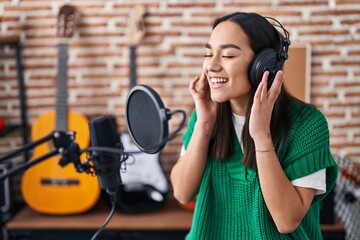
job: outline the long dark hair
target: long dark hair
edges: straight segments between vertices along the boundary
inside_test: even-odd
[[[277,30],[263,17],[258,14],[254,13],[236,12],[216,19],[213,25],[213,29],[220,23],[224,21],[231,21],[239,25],[247,36],[249,44],[255,55],[265,48],[272,48],[279,49],[281,44]],[[232,155],[234,151],[233,147],[232,113],[229,101],[223,103],[219,103],[216,122],[209,148],[210,154],[214,159],[221,160],[225,160]],[[270,126],[271,135],[278,154],[280,154],[286,141],[291,125],[288,112],[289,104],[296,99],[288,93],[284,87],[282,87],[280,94],[274,105]],[[252,87],[250,91],[250,95],[245,116],[245,123],[242,134],[242,139],[244,150],[243,164],[248,167],[256,169],[256,162],[254,142],[249,133],[249,121],[251,109],[256,88]],[[281,137],[283,139],[281,143],[279,142]]]

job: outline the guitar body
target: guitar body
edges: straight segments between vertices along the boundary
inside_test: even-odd
[[[135,144],[128,133],[124,132],[121,135],[121,142],[126,152],[138,152],[131,155],[131,159],[129,159],[129,163],[126,167],[126,171],[120,170],[122,181],[122,185],[119,191],[117,203],[118,208],[123,212],[133,214],[155,211],[162,207],[164,204],[169,191],[170,186],[160,161],[159,153],[153,154],[142,153],[139,148]]]
[[[59,166],[60,156],[55,156],[44,161],[30,168],[24,173],[21,186],[24,199],[29,206],[35,210],[42,213],[60,215],[81,213],[86,211],[93,207],[100,197],[100,190],[97,178],[88,174],[76,172],[75,168],[73,164],[69,164],[64,167]],[[83,115],[70,111],[68,112],[69,130],[76,132],[76,141],[81,149],[89,146],[90,138],[87,119]],[[36,140],[49,134],[55,129],[56,112],[50,112],[39,116],[32,127],[32,139]],[[34,149],[33,159],[43,155],[54,149],[49,143],[43,143]],[[84,161],[85,155],[81,154],[82,162]]]

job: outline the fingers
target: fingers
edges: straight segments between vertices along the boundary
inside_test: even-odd
[[[272,85],[268,91],[267,84],[268,86],[268,80],[269,72],[265,71],[263,75],[262,80],[259,85],[257,89],[254,97],[254,101],[268,101],[274,103],[278,97],[281,91],[281,89],[283,82],[283,76],[284,74],[282,70],[279,70],[276,75]]]
[[[195,94],[197,91],[196,86],[200,78],[201,77],[197,76],[190,82],[189,87],[189,89],[191,94]]]
[[[258,86],[258,87],[255,93],[254,100],[255,101],[260,101],[267,98],[267,81],[269,73],[268,71],[265,71],[263,75],[262,80]]]
[[[279,70],[276,75],[273,83],[270,89],[269,90],[269,100],[273,101],[274,102],[278,97],[281,91],[281,89],[283,82],[283,78],[284,74],[282,70]]]
[[[209,88],[207,80],[205,73],[202,73],[200,77],[198,76],[195,77],[191,82],[189,87],[190,91],[194,93],[199,92],[204,92]]]
[[[263,75],[261,83],[262,83],[261,90],[261,99],[267,99],[268,91],[267,92],[268,86],[267,88],[268,82],[269,71],[265,71]]]
[[[276,89],[282,88],[281,87],[281,86],[283,82],[283,76],[284,74],[282,70],[279,70],[276,74],[272,87]]]
[[[208,84],[206,80],[206,77],[204,73],[202,73],[196,87],[198,91],[203,91],[207,90],[208,86]]]

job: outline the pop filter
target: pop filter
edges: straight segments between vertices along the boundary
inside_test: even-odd
[[[165,108],[163,103],[157,92],[148,86],[142,85],[137,85],[129,91],[126,101],[126,120],[129,133],[134,142],[141,151],[150,154],[154,154],[160,151],[165,145],[169,141],[175,137],[176,135],[184,125],[186,117],[186,113],[181,110],[170,111],[169,109]],[[170,137],[168,136],[169,132],[168,121],[173,113],[179,113],[183,114],[183,119],[178,128]]]

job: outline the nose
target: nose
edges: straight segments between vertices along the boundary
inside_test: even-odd
[[[212,72],[217,72],[221,70],[221,66],[219,65],[208,65],[207,67],[207,71]]]
[[[221,71],[222,67],[218,60],[217,61],[216,57],[213,57],[207,61],[206,64],[206,70],[209,71],[216,72]]]

